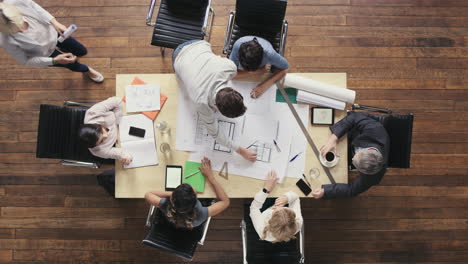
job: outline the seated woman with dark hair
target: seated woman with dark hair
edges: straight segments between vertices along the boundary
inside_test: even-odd
[[[116,97],[111,97],[106,100],[96,104],[86,111],[84,120],[84,124],[79,131],[79,139],[88,147],[90,152],[95,156],[107,159],[116,159],[121,161],[125,165],[131,164],[132,156],[123,149],[114,147],[118,137],[118,125],[120,122],[122,115],[121,104],[122,100]]]
[[[173,192],[165,191],[150,191],[145,194],[145,198],[148,203],[157,207],[162,211],[169,221],[173,223],[178,228],[191,229],[200,225],[206,221],[208,217],[217,215],[226,209],[230,203],[229,198],[219,183],[215,179],[211,168],[211,164],[209,159],[205,157],[202,161],[201,171],[213,188],[219,201],[207,207],[202,206],[201,202],[197,198],[196,190],[188,184],[180,184]]]
[[[234,44],[229,58],[238,66],[238,73],[237,78],[247,74],[252,74],[267,73],[267,65],[274,66],[276,69],[272,76],[260,83],[256,88],[252,90],[251,95],[252,98],[256,98],[260,96],[271,86],[277,81],[284,77],[289,67],[289,65],[286,59],[276,52],[270,42],[262,38],[253,36],[246,36],[238,39]]]

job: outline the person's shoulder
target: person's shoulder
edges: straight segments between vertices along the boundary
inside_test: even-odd
[[[16,7],[20,7],[18,8],[24,7],[31,4],[32,1],[30,0],[4,0],[3,3],[12,5]]]

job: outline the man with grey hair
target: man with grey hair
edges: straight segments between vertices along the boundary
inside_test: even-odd
[[[360,173],[360,177],[351,183],[345,184],[324,184],[322,188],[313,190],[311,194],[315,199],[330,199],[354,197],[367,190],[374,185],[379,184],[385,173],[389,155],[390,141],[386,129],[379,122],[363,113],[353,112],[349,115],[330,127],[332,134],[325,145],[320,148],[321,155],[324,155],[328,152],[335,149],[339,139],[348,132],[348,138],[350,141],[351,152],[353,156],[352,163]]]

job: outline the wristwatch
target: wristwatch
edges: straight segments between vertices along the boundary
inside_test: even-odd
[[[271,192],[269,191],[265,188],[264,187],[262,191],[265,193],[269,194]]]

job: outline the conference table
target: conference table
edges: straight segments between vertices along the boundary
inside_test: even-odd
[[[165,171],[166,165],[178,165],[183,166],[189,157],[189,152],[175,150],[176,134],[176,129],[184,129],[176,127],[177,121],[177,106],[179,89],[175,74],[117,74],[116,79],[116,96],[122,98],[125,94],[125,87],[131,84],[136,76],[148,84],[159,84],[161,90],[168,98],[154,122],[155,127],[157,122],[162,120],[167,122],[170,129],[170,133],[161,133],[155,128],[155,134],[159,165],[128,169],[124,169],[119,161],[116,161],[115,168],[116,177],[115,181],[115,198],[143,198],[146,192],[152,190],[164,190],[165,182]],[[230,198],[242,198],[251,197],[263,187],[264,181],[248,177],[240,176],[229,173],[227,179],[214,172],[215,178],[223,187]],[[337,153],[340,157],[338,164],[329,170],[337,183],[348,183],[347,140],[345,135],[340,140],[337,147]],[[306,155],[305,175],[313,168],[320,170],[317,178],[307,177],[314,189],[324,184],[329,184],[330,182],[319,161],[308,145]],[[346,73],[300,73],[299,75],[322,82],[346,88]],[[331,133],[328,125],[311,125],[310,119],[311,111],[309,111],[308,130],[318,149],[325,144]],[[302,197],[304,195],[295,184],[299,179],[286,177],[282,183],[278,184],[270,196],[276,197],[288,191],[294,191]],[[209,198],[217,196],[207,181],[204,192],[197,195],[201,198]],[[167,155],[161,152],[160,145],[164,142],[171,144],[171,152]],[[346,115],[346,111],[334,110],[334,117],[335,123]],[[125,104],[122,111],[126,116]]]

